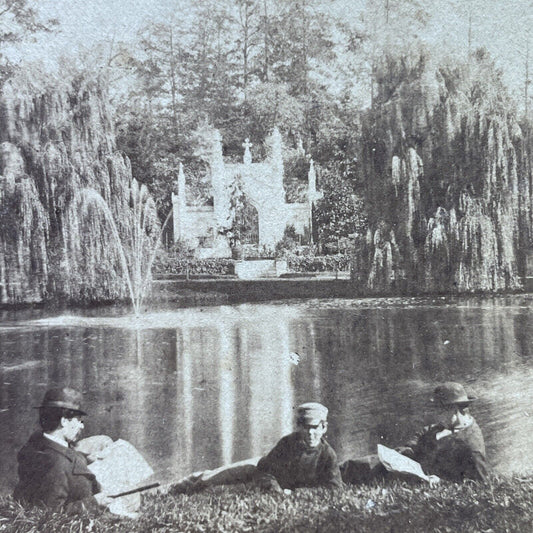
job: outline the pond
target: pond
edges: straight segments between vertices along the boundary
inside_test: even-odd
[[[304,401],[319,400],[330,408],[328,438],[341,460],[376,451],[376,444],[401,445],[427,420],[427,401],[436,383],[450,379],[463,382],[469,393],[479,398],[471,408],[486,437],[488,460],[499,473],[533,472],[533,336],[532,295],[518,295],[489,298],[379,298],[354,300],[328,299],[154,311],[135,318],[104,310],[77,315],[46,316],[40,312],[23,313],[3,312],[0,324],[0,393],[1,493],[10,493],[16,482],[16,453],[37,426],[37,407],[47,387],[69,385],[83,391],[87,412],[85,435],[105,434],[130,441],[139,449],[165,482],[191,472],[266,453],[292,427],[294,406]]]

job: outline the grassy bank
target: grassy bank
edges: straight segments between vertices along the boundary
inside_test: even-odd
[[[391,482],[381,486],[375,485],[347,488],[343,490],[301,489],[289,495],[262,493],[258,489],[241,486],[213,488],[198,494],[177,496],[153,495],[146,497],[138,520],[121,520],[109,515],[69,517],[39,509],[24,509],[10,498],[0,499],[0,532],[7,532],[129,532],[231,532],[258,531],[281,532],[341,532],[345,531],[370,532],[518,532],[533,531],[533,477],[495,480],[489,485],[484,486],[468,483],[461,486],[445,483],[434,489],[421,485],[404,482]]]

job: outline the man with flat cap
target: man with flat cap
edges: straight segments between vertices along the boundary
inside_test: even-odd
[[[320,403],[310,402],[300,405],[297,409],[297,426],[296,431],[282,438],[268,454],[259,460],[257,467],[262,476],[261,483],[263,487],[277,490],[282,489],[294,489],[300,487],[340,487],[342,483],[336,454],[324,437],[327,430],[327,421],[328,409]]]
[[[402,454],[420,463],[424,471],[429,477],[432,484],[442,479],[459,482],[469,479],[486,482],[488,475],[488,466],[486,461],[484,440],[481,430],[469,410],[469,405],[475,398],[468,396],[463,386],[455,382],[447,382],[435,387],[431,401],[435,423],[424,428],[422,432],[406,446],[398,449]],[[345,482],[354,484],[367,482],[388,474],[376,454],[348,461],[341,465],[342,478]]]
[[[260,459],[255,458],[225,466],[213,471],[208,471],[192,474],[171,487],[169,493],[174,494],[195,492],[210,486],[247,482],[257,483],[263,489],[279,491],[290,490],[301,487],[341,487],[342,482],[335,452],[324,438],[327,428],[328,409],[319,403],[311,402],[300,405],[297,409],[296,431],[282,438],[268,454]]]
[[[94,475],[88,470],[85,456],[71,448],[78,438],[84,426],[82,417],[87,414],[80,407],[81,394],[70,388],[55,388],[47,391],[41,404],[38,408],[41,430],[34,433],[18,454],[18,467],[19,481],[14,492],[14,499],[31,504],[63,509],[67,512],[78,512],[91,508],[108,505],[113,500],[102,493]]]

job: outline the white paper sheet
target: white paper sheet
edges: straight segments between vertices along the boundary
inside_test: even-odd
[[[88,468],[94,473],[104,493],[112,495],[132,489],[152,475],[154,471],[132,444],[119,438],[99,454],[103,457],[91,463]],[[124,516],[135,517],[135,512],[139,509],[142,496],[138,493],[118,498],[109,506],[109,510],[115,514]]]
[[[414,475],[426,481],[430,481],[428,477],[423,471],[421,465],[417,462],[405,456],[394,450],[379,444],[377,446],[378,455],[381,462],[388,471],[398,473]]]

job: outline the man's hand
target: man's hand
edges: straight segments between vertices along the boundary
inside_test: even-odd
[[[95,493],[94,497],[99,505],[105,507],[111,504],[115,499],[110,497],[110,496],[102,492],[100,492],[96,494]]]
[[[428,481],[431,488],[433,488],[440,483],[440,479],[438,476],[434,475],[429,475],[428,477]]]
[[[442,438],[452,435],[452,431],[448,429],[444,429],[436,434],[435,436],[436,440],[440,440]]]
[[[275,492],[282,493],[284,492],[276,479],[272,476],[267,475],[258,480],[258,485],[262,490]]]
[[[402,447],[398,447],[394,450],[396,451],[402,455],[403,455],[412,459],[414,459],[414,452],[412,447],[408,446],[400,446]]]

